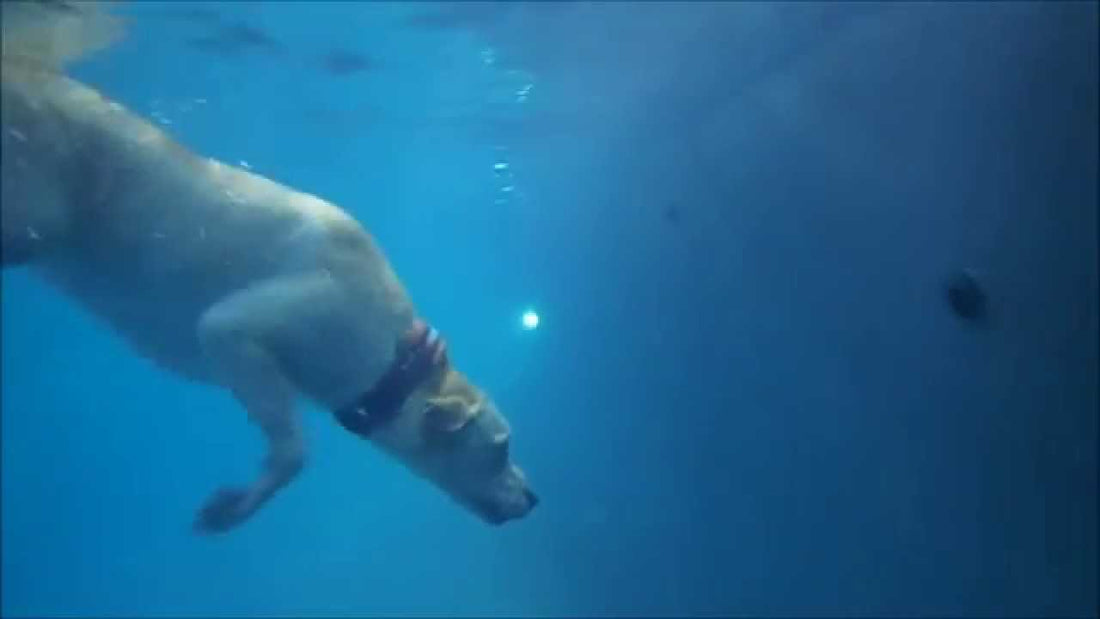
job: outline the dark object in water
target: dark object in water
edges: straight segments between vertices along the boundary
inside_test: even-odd
[[[202,26],[216,27],[223,23],[222,16],[219,12],[206,6],[178,6],[170,2],[168,6],[161,8],[153,8],[141,7],[140,12],[140,18],[144,19],[148,18],[190,23]]]
[[[988,313],[988,305],[987,296],[972,272],[968,270],[964,270],[953,275],[948,279],[945,290],[948,302],[954,313],[960,318],[974,322],[983,322]]]
[[[217,33],[201,37],[192,38],[188,40],[188,45],[198,50],[224,57],[233,57],[238,56],[249,50],[261,50],[271,53],[282,52],[282,46],[278,41],[262,30],[246,24],[239,22],[220,29]]]
[[[276,40],[264,31],[249,25],[239,22],[224,29],[222,36],[228,40],[234,41],[243,46],[277,49],[282,46]]]
[[[48,9],[71,13],[79,13],[80,9],[72,2],[68,0],[36,0],[39,4]]]
[[[216,25],[221,23],[221,16],[217,11],[204,7],[196,7],[182,8],[179,10],[166,11],[161,13],[166,17],[187,21],[198,24],[211,25]]]
[[[472,3],[445,3],[435,11],[413,15],[404,20],[404,25],[412,28],[426,30],[450,30],[470,28],[490,22],[502,15],[504,10],[512,8],[503,6],[507,3]]]
[[[375,63],[365,55],[350,51],[342,50],[333,50],[321,58],[320,63],[322,68],[329,73],[341,77],[367,71],[375,67]]]

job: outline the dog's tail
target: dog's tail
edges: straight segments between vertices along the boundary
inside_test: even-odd
[[[107,12],[109,2],[82,0],[0,0],[0,43],[3,61],[30,63],[48,70],[61,71],[65,65],[86,55],[109,46],[121,38],[123,31],[122,19]]]

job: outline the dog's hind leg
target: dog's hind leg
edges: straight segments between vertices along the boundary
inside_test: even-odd
[[[264,434],[268,444],[268,454],[260,476],[247,488],[221,490],[212,497],[198,515],[194,528],[202,532],[218,532],[230,529],[247,519],[280,489],[292,480],[304,464],[305,448],[300,419],[295,407],[298,390],[284,371],[278,357],[277,339],[288,329],[292,329],[309,320],[311,306],[320,302],[336,288],[328,277],[321,275],[300,275],[267,281],[237,292],[207,310],[200,322],[198,334],[204,350],[220,383],[232,392]]]

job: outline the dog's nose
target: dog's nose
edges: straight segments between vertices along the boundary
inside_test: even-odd
[[[529,489],[525,489],[524,494],[528,504],[528,509],[533,510],[537,506],[540,501],[539,496]]]

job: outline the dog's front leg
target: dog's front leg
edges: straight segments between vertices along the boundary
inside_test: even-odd
[[[305,448],[300,420],[295,409],[296,389],[281,369],[272,347],[276,330],[293,324],[304,304],[317,301],[316,280],[300,277],[275,280],[238,292],[208,309],[200,322],[199,337],[205,352],[221,383],[231,391],[266,436],[269,452],[259,477],[248,487],[224,489],[215,493],[199,513],[195,525],[196,530],[209,533],[229,530],[247,519],[280,489],[292,480],[304,464]]]

